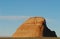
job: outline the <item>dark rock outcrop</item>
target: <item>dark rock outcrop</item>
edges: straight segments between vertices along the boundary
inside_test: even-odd
[[[44,25],[43,36],[46,37],[57,37],[56,33],[54,32],[56,31],[52,31],[47,27],[46,22],[46,21],[42,24]]]

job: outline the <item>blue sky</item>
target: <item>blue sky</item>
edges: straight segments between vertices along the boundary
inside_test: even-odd
[[[27,19],[29,18],[27,17],[34,16],[41,16],[46,18],[47,24],[47,25],[50,29],[55,31],[58,37],[60,37],[60,30],[59,32],[60,26],[60,0],[0,0],[0,36],[11,36],[22,23]]]

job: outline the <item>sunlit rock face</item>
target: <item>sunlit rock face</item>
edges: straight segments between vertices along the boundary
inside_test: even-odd
[[[47,28],[45,19],[41,17],[32,17],[30,18],[23,23],[16,31],[13,35],[13,37],[56,37],[56,36],[55,32],[53,32],[49,29]]]

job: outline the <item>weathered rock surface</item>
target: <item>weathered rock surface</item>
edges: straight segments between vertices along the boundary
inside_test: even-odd
[[[57,37],[54,31],[51,31],[51,30],[47,28],[45,19],[41,17],[32,17],[30,18],[21,25],[16,31],[13,35],[13,37]]]

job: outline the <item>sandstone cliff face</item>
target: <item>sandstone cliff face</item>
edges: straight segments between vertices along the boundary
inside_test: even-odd
[[[56,36],[55,32],[53,32],[49,29],[47,28],[45,19],[41,17],[32,17],[30,18],[21,25],[16,31],[13,35],[13,37],[56,37]]]

